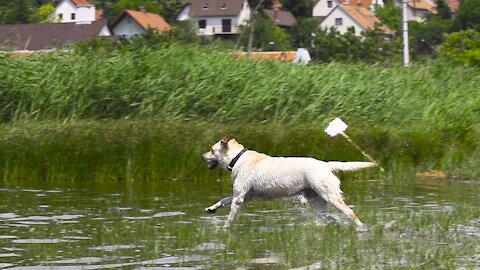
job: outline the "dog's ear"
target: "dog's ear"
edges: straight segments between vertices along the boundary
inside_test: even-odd
[[[227,150],[228,148],[228,141],[231,139],[227,136],[225,136],[221,141],[221,146],[223,150]]]

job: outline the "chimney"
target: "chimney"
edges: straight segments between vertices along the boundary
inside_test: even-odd
[[[147,12],[147,8],[144,6],[140,6],[139,9],[139,11],[145,14]]]
[[[278,15],[279,11],[282,6],[282,4],[277,0],[273,0],[272,3],[272,8],[274,13],[273,14],[274,19],[278,21]]]

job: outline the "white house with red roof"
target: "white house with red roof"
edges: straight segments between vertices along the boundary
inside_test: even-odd
[[[54,20],[62,23],[69,23],[73,22],[78,23],[91,23],[97,20],[101,19],[101,12],[96,10],[94,5],[87,0],[61,0],[56,6],[54,12]]]
[[[428,14],[436,14],[437,12],[436,8],[436,4],[428,0],[407,0],[407,11],[406,15],[407,21],[416,21],[421,22],[425,21],[427,13]],[[403,4],[403,0],[396,0],[394,5],[401,7]]]
[[[384,6],[384,0],[319,0],[314,6],[312,12],[312,17],[326,17],[337,5],[342,4],[349,4],[363,7],[369,9],[373,10],[376,5],[380,6]]]
[[[177,21],[183,21],[190,20],[197,26],[197,35],[212,36],[231,36],[239,33],[239,26],[247,24],[250,19],[250,8],[247,0],[185,0],[183,8],[177,17]]]
[[[353,27],[356,36],[360,36],[362,32],[375,29],[377,28],[384,32],[384,34],[388,36],[393,35],[393,31],[381,24],[381,21],[376,17],[372,11],[357,3],[345,2],[342,4],[338,4],[327,15],[320,24],[320,28],[329,29],[333,27],[342,34],[346,33],[348,29]]]
[[[151,29],[156,32],[159,33],[172,29],[172,26],[165,21],[160,15],[153,13],[148,13],[145,7],[140,7],[139,11],[131,10],[125,10],[111,26],[113,33],[118,36],[126,38],[130,38],[134,36],[137,36],[145,32],[149,29]]]

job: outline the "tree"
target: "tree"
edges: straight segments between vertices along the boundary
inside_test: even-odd
[[[447,20],[452,19],[452,13],[449,7],[445,1],[446,0],[437,0],[437,14],[440,18],[445,19]]]
[[[33,13],[34,4],[33,0],[18,0],[14,1],[6,0],[0,0],[0,23],[5,24],[14,24],[29,23],[29,20]]]
[[[33,23],[36,22],[45,23],[49,22],[53,22],[56,20],[55,19],[52,15],[52,13],[55,9],[53,5],[49,4],[43,4],[45,5],[41,5],[38,9],[37,7],[34,12],[30,18],[29,21]]]
[[[440,56],[447,58],[459,63],[474,65],[480,65],[480,33],[472,29],[462,31],[453,33],[446,35],[445,39],[446,39],[445,43],[439,47],[439,52]]]
[[[437,16],[429,16],[424,23],[414,22],[415,21],[410,22],[410,41],[412,50],[417,54],[422,55],[429,55],[435,52],[437,47],[444,42],[444,38],[445,34],[449,32],[451,28],[452,24],[452,20],[444,20]]]
[[[296,17],[311,17],[313,8],[317,1],[318,0],[284,0],[282,1],[284,9],[288,10]]]
[[[454,30],[457,31],[469,29],[474,29],[480,32],[480,6],[477,0],[462,0],[454,20]]]

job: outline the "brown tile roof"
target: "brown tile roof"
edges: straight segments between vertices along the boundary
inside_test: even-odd
[[[191,16],[199,17],[218,16],[235,16],[239,15],[243,7],[244,0],[193,0],[191,6]]]
[[[294,16],[288,11],[287,11],[264,9],[263,11],[267,17],[273,21],[276,24],[280,26],[290,27],[295,25],[296,24],[296,20]]]
[[[371,0],[338,0],[339,4],[345,5],[356,6],[361,6],[365,8],[369,8],[373,1]]]
[[[408,0],[408,6],[412,7],[410,8],[418,9],[427,10],[431,12],[436,14],[437,13],[436,6],[432,3],[427,0]]]
[[[459,0],[448,0],[447,3],[451,11],[454,12],[454,13],[458,11],[459,5]]]
[[[88,6],[92,4],[87,0],[72,0],[73,3],[77,6]]]
[[[0,25],[0,46],[4,46],[10,48],[20,50],[36,50],[56,48],[60,47],[64,45],[78,42],[98,36],[103,28],[107,25],[105,19],[88,24],[62,23],[34,24]]]
[[[123,19],[127,15],[133,18],[140,26],[146,30],[147,29],[151,28],[160,32],[161,32],[172,29],[172,26],[167,23],[160,15],[153,13],[131,10],[125,10],[125,11],[119,18],[114,25],[115,25]]]
[[[380,20],[370,11],[364,7],[348,5],[340,5],[350,16],[366,29],[373,30],[374,30],[376,25],[382,25],[379,27],[385,34],[389,34],[390,36],[394,32],[387,27],[381,24]]]

